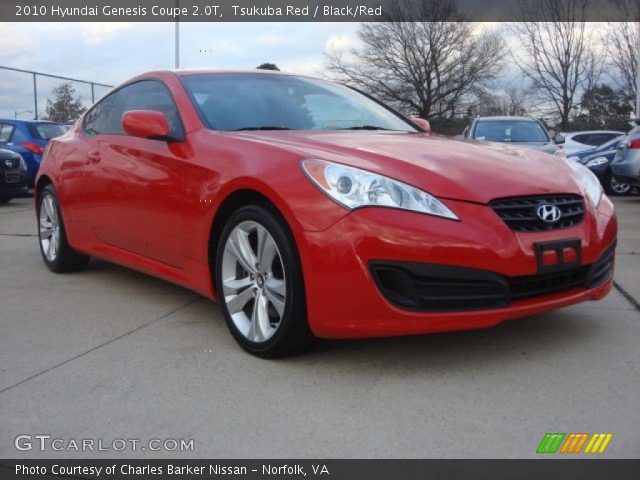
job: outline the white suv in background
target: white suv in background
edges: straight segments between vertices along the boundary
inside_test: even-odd
[[[626,132],[601,130],[595,131],[568,132],[560,132],[556,138],[556,142],[559,136],[564,139],[563,145],[559,147],[559,153],[567,157],[576,153],[590,150],[618,137],[625,134]]]

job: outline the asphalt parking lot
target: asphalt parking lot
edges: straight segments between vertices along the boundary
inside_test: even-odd
[[[539,316],[511,321],[487,330],[416,337],[323,343],[304,356],[274,361],[259,360],[243,352],[231,338],[217,304],[174,285],[101,261],[93,261],[85,272],[58,276],[45,269],[39,254],[31,199],[18,199],[0,208],[0,457],[91,457],[346,458],[536,457],[535,449],[546,432],[613,432],[606,458],[638,458],[640,452],[640,195],[616,200],[620,228],[616,278],[617,288],[602,302],[583,304]],[[110,446],[112,439],[194,439],[194,450],[189,452],[133,452],[17,451],[13,440],[20,434],[45,434],[64,439],[102,439]]]

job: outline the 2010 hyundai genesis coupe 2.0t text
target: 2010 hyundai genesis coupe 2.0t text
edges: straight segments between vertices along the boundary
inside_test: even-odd
[[[245,349],[264,358],[292,354],[311,346],[316,338],[349,338],[398,335],[487,327],[514,318],[604,297],[611,289],[617,226],[613,206],[587,168],[543,153],[498,144],[450,139],[430,133],[426,120],[406,118],[354,89],[322,80],[267,71],[182,71],[145,73],[125,83],[100,100],[66,134],[50,142],[37,177],[36,198],[40,246],[45,264],[56,273],[84,268],[92,255],[172,281],[219,301],[231,333]]]

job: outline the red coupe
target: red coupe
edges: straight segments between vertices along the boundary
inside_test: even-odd
[[[41,252],[46,265],[55,272],[67,272],[86,267],[90,256],[109,260],[185,286],[219,302],[232,335],[247,351],[265,358],[295,353],[311,346],[316,338],[350,338],[412,334],[493,326],[505,320],[604,297],[612,287],[617,224],[613,206],[588,168],[543,153],[494,144],[452,139],[430,133],[427,121],[407,118],[355,89],[318,79],[265,71],[168,71],[143,74],[119,86],[93,106],[69,132],[49,143],[37,178],[36,201]]]

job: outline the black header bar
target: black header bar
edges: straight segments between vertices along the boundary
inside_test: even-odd
[[[0,21],[5,22],[173,22],[177,20],[183,22],[368,22],[391,21],[543,21],[550,18],[569,21],[583,20],[593,22],[640,21],[640,0],[176,0],[0,0]],[[442,12],[447,12],[450,5],[454,5],[455,14],[450,18],[438,18]]]

